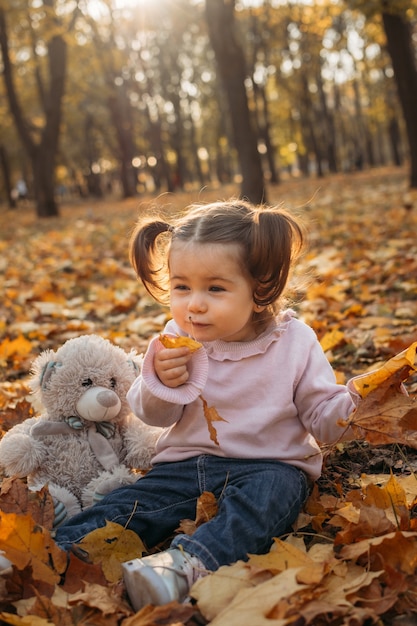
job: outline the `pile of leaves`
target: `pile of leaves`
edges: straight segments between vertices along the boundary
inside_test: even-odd
[[[247,563],[238,562],[198,581],[192,590],[193,602],[185,605],[174,603],[161,607],[146,607],[136,615],[130,607],[120,580],[120,563],[144,552],[139,537],[114,523],[89,535],[84,542],[92,563],[85,563],[72,553],[68,559],[52,540],[53,504],[46,488],[34,495],[21,480],[3,478],[0,494],[0,548],[15,566],[0,579],[0,620],[7,624],[100,624],[124,626],[179,625],[274,626],[393,624],[417,614],[416,578],[417,548],[417,461],[415,433],[417,429],[415,355],[417,336],[417,208],[404,207],[407,172],[387,169],[333,177],[320,181],[289,181],[269,191],[271,202],[282,202],[305,218],[310,228],[310,249],[297,270],[292,293],[298,315],[314,328],[340,382],[377,369],[379,373],[362,379],[363,405],[345,426],[356,429],[357,440],[325,449],[325,467],[291,536],[276,538],[268,555],[251,555]],[[128,239],[138,213],[154,203],[146,200],[65,206],[61,218],[39,223],[29,209],[0,212],[0,280],[3,297],[0,303],[0,363],[5,376],[0,383],[0,434],[33,414],[27,383],[31,363],[41,350],[58,347],[70,337],[96,332],[127,349],[145,350],[150,337],[162,331],[168,312],[154,303],[137,283],[127,260]],[[189,202],[214,200],[237,193],[233,188],[161,197],[165,211],[181,211]],[[183,520],[179,530],[190,533],[217,512],[211,494],[202,494],[194,520]],[[402,382],[410,395],[403,394]]]

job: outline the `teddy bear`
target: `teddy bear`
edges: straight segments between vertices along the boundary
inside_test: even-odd
[[[85,335],[67,340],[57,351],[45,350],[33,362],[29,384],[33,394],[33,406],[38,405],[42,412],[39,416],[29,418],[11,428],[0,441],[0,465],[6,475],[26,478],[30,489],[37,490],[46,484],[55,504],[55,526],[94,503],[116,487],[134,482],[142,476],[133,470],[149,470],[157,439],[163,429],[148,426],[132,414],[126,399],[127,392],[139,372],[141,359],[134,350],[129,353],[98,335]]]

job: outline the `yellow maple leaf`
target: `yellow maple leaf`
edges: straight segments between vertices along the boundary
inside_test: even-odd
[[[106,578],[109,582],[116,582],[120,580],[122,575],[121,563],[141,556],[146,553],[146,549],[140,537],[134,532],[116,523],[107,521],[106,526],[97,529],[91,532],[78,544],[82,549],[88,551],[89,559],[95,564],[100,563],[104,574]]]
[[[160,334],[159,339],[165,348],[171,348],[188,347],[192,353],[202,347],[201,343],[189,337],[183,336],[171,336],[164,334]]]

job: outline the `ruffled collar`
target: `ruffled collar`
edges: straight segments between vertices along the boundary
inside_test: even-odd
[[[253,340],[245,342],[228,342],[221,340],[217,340],[210,342],[202,342],[205,348],[208,356],[212,359],[218,361],[230,360],[235,361],[245,358],[265,353],[272,343],[278,341],[280,337],[286,330],[292,319],[295,315],[294,311],[288,309],[277,316],[265,330],[265,331]]]

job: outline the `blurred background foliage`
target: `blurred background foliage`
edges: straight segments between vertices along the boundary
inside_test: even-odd
[[[58,215],[62,200],[115,195],[122,198],[231,183],[241,184],[242,194],[257,202],[265,198],[265,186],[279,183],[283,178],[317,176],[390,164],[410,164],[410,187],[417,187],[417,108],[416,29],[417,0],[134,0],[0,0],[0,163],[0,202],[11,207],[31,197],[39,217]]]

